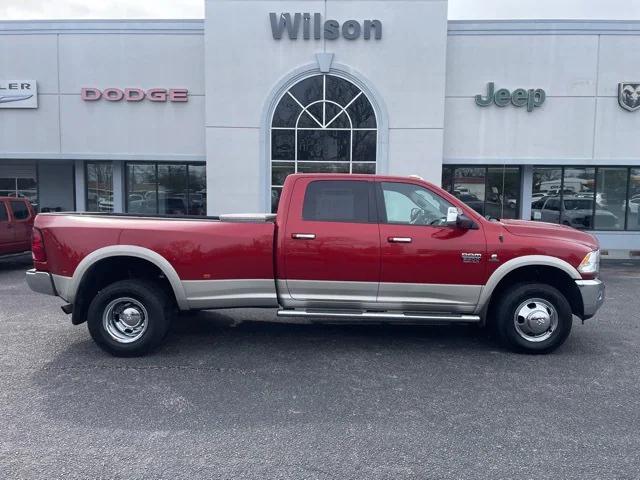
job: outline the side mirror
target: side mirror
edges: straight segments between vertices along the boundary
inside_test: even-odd
[[[451,227],[453,227],[464,230],[477,229],[478,227],[473,220],[468,217],[462,213],[462,211],[455,207],[449,207],[447,213],[447,219],[446,224]]]
[[[456,225],[457,228],[464,230],[478,229],[478,227],[476,223],[471,219],[465,215],[461,214],[457,216]]]

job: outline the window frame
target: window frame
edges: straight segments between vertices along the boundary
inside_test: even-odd
[[[445,169],[451,169],[450,188],[447,189],[443,184],[442,188],[449,193],[454,196],[455,184],[455,170],[459,168],[475,168],[484,170],[484,197],[482,200],[483,212],[487,212],[487,203],[488,181],[489,177],[488,173],[490,168],[503,168],[503,186],[504,184],[504,175],[506,169],[518,169],[519,185],[519,195],[515,219],[521,219],[523,210],[523,190],[522,186],[523,178],[523,165],[493,164],[459,164],[443,164],[442,166],[443,174]],[[502,219],[504,213],[505,205],[504,200],[501,205]],[[485,217],[484,213],[480,215]],[[444,173],[441,177],[444,178]]]
[[[598,232],[610,232],[614,233],[627,232],[639,232],[639,230],[629,230],[628,226],[629,210],[630,212],[629,200],[631,181],[631,170],[639,167],[626,165],[570,165],[546,164],[542,165],[532,165],[533,172],[536,169],[561,169],[560,188],[559,196],[563,206],[564,199],[565,171],[567,168],[572,169],[583,169],[594,168],[593,200],[591,222],[592,226],[590,228],[580,229],[581,231]],[[624,214],[624,229],[606,229],[594,228],[596,207],[597,203],[596,198],[598,191],[598,177],[600,169],[625,169],[627,174],[626,191],[625,195],[626,203]]]
[[[379,219],[377,203],[375,196],[374,182],[362,179],[355,178],[353,179],[337,179],[326,179],[312,180],[305,185],[300,214],[300,220],[304,222],[338,223],[367,224],[375,224],[379,223]],[[368,221],[339,220],[330,220],[308,219],[304,217],[304,213],[307,196],[311,185],[318,183],[325,183],[328,182],[348,182],[352,183],[355,182],[367,184],[368,212]]]
[[[205,167],[205,181],[206,179],[206,162],[177,162],[169,161],[165,162],[153,161],[130,161],[124,162],[123,169],[124,196],[123,209],[125,213],[129,213],[129,188],[128,167],[131,165],[150,165],[154,166],[155,178],[155,212],[149,215],[169,216],[174,217],[191,216],[199,218],[207,217],[206,202],[204,206],[204,215],[187,214],[185,215],[172,215],[159,213],[159,186],[160,184],[158,175],[159,165],[173,165],[186,166],[185,177],[186,175],[186,194],[187,210],[189,211],[191,207],[190,176],[190,167]],[[147,214],[136,214],[144,217]],[[206,182],[205,189],[206,191]]]
[[[89,174],[88,169],[89,165],[94,164],[103,164],[111,166],[111,177],[112,199],[114,196],[115,190],[114,186],[115,186],[113,171],[113,162],[106,160],[102,160],[98,161],[89,161],[85,162],[84,167],[84,190],[85,210],[89,212],[95,212],[88,209],[89,201]],[[96,213],[112,213],[114,212],[113,208],[111,212],[101,212],[97,210],[98,206],[98,203],[96,203]],[[115,198],[114,201],[115,204]]]
[[[10,200],[8,201],[10,208],[12,217],[14,221],[19,222],[25,222],[29,220],[31,216],[31,211],[25,202],[21,200]],[[16,212],[14,208],[15,204],[19,205],[25,209],[27,215],[23,218],[19,218],[16,216]]]
[[[443,228],[445,225],[426,225],[390,222],[388,221],[386,205],[384,197],[384,190],[382,184],[385,183],[401,184],[421,188],[440,198],[444,201],[459,209],[457,205],[453,204],[433,190],[421,184],[404,181],[396,181],[380,180],[375,182],[376,199],[378,214],[378,223],[382,225],[420,227],[439,228]]]

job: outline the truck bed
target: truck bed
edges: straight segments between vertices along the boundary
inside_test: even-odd
[[[187,308],[198,308],[204,305],[220,305],[213,297],[219,297],[222,305],[227,296],[231,299],[245,294],[250,305],[260,304],[259,300],[253,304],[238,285],[250,286],[270,304],[276,304],[274,273],[274,239],[275,231],[274,216],[269,214],[235,215],[223,215],[212,217],[141,216],[128,214],[84,213],[53,213],[38,215],[34,226],[41,230],[47,250],[47,263],[35,265],[38,270],[47,271],[54,275],[54,281],[61,291],[76,291],[78,279],[85,265],[92,265],[103,256],[135,257],[168,264],[166,268],[172,271],[165,276],[173,275],[184,293]]]

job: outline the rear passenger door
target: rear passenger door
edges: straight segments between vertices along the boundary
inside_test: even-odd
[[[293,300],[296,306],[327,306],[353,308],[362,308],[368,305],[375,306],[380,270],[380,244],[376,210],[374,182],[367,180],[339,180],[335,179],[319,180],[302,177],[295,182],[282,245],[285,265],[284,274],[280,281],[281,293],[289,294],[289,300]],[[288,292],[281,291],[284,281]]]

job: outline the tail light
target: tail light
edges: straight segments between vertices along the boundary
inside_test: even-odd
[[[45,250],[43,237],[41,231],[36,228],[32,228],[32,239],[31,243],[32,257],[35,262],[46,262],[47,259]]]

